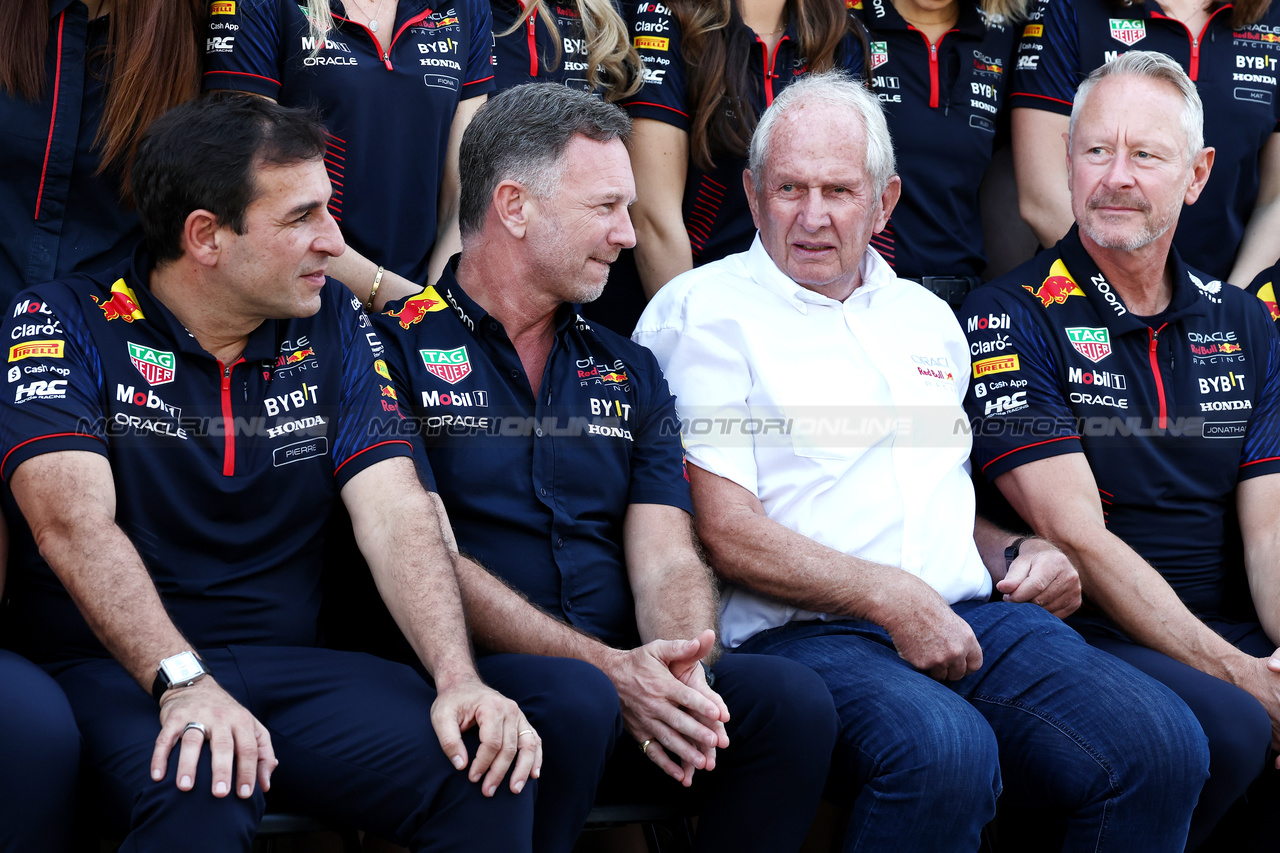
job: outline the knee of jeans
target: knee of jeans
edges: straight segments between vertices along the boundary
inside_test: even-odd
[[[1194,713],[1170,691],[1167,701],[1151,701],[1132,706],[1126,712],[1123,726],[1127,736],[1123,749],[1117,751],[1124,765],[1117,768],[1120,788],[1129,789],[1140,783],[1148,782],[1161,786],[1166,798],[1172,794],[1171,788],[1183,788],[1197,795],[1209,775],[1210,750],[1208,741]],[[1269,723],[1263,711],[1263,721],[1267,733],[1257,754],[1259,770],[1269,736]]]
[[[577,751],[585,747],[596,748],[609,752],[622,729],[622,718],[618,695],[611,681],[598,668],[580,661],[564,659],[560,661],[541,686],[542,697],[538,701],[539,713],[529,713],[530,721],[544,742],[544,750],[555,744]]]
[[[932,799],[947,804],[969,803],[976,807],[982,802],[993,802],[1001,791],[998,743],[990,726],[977,714],[948,714],[940,711],[901,726],[906,739],[894,754],[883,756],[879,766],[882,772],[898,775],[904,788],[921,790]]]

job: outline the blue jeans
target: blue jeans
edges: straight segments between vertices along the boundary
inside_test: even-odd
[[[898,655],[885,629],[864,620],[792,623],[754,636],[740,650],[785,656],[814,668],[831,690],[842,726],[832,767],[858,786],[844,850],[975,851],[983,828],[993,817],[1003,778],[1006,800],[1068,814],[1066,851],[1181,851],[1192,812],[1208,772],[1206,739],[1190,710],[1172,691],[1117,659],[1088,645],[1078,634],[1036,605],[965,601],[953,608],[972,628],[984,652],[983,668],[956,682],[937,682],[909,666]]]

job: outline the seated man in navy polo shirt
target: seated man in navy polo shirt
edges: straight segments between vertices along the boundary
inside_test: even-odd
[[[1059,544],[1078,568],[1087,602],[1070,622],[1086,639],[1165,683],[1193,709],[1209,741],[1210,772],[1193,821],[1188,850],[1198,845],[1264,768],[1268,744],[1280,745],[1280,635],[1280,560],[1275,519],[1280,483],[1280,345],[1262,301],[1185,264],[1173,244],[1185,206],[1196,202],[1209,179],[1215,150],[1204,146],[1202,105],[1196,87],[1175,61],[1160,53],[1132,51],[1093,72],[1076,93],[1067,144],[1072,209],[1078,224],[1055,247],[969,297],[961,314],[975,358],[966,406],[974,421],[974,463],[1036,533]],[[1266,849],[1274,849],[1274,793],[1267,806]]]
[[[692,542],[688,485],[672,396],[650,352],[583,320],[576,304],[598,298],[618,251],[635,243],[627,211],[636,194],[624,141],[631,123],[620,109],[558,84],[533,84],[508,90],[480,109],[461,142],[461,252],[438,283],[376,315],[400,401],[412,405],[460,548],[477,562],[458,561],[461,591],[477,642],[491,649],[577,658],[598,665],[617,687],[628,735],[605,779],[648,788],[646,796],[677,796],[702,815],[698,828],[699,850],[796,851],[805,837],[826,777],[836,718],[830,696],[812,673],[785,660],[720,654],[716,638],[716,589]]]
[[[471,656],[450,557],[437,521],[438,500],[421,487],[408,441],[387,437],[401,418],[391,388],[380,380],[360,306],[324,273],[329,259],[345,248],[330,214],[322,128],[310,116],[263,100],[240,96],[188,104],[155,122],[139,150],[132,180],[147,241],[131,261],[108,273],[70,278],[22,292],[5,319],[10,381],[0,412],[7,513],[15,522],[11,585],[13,630],[24,651],[55,675],[71,703],[84,740],[86,764],[129,851],[249,851],[269,786],[291,804],[423,850],[530,850],[542,748],[539,733],[513,702],[482,682]],[[389,607],[435,681],[433,687],[408,666],[316,647],[319,576],[325,519],[340,496]],[[486,663],[485,678],[531,695],[564,680],[595,696],[613,689],[588,667],[511,657]],[[582,726],[568,703],[547,710],[602,756],[613,742]]]

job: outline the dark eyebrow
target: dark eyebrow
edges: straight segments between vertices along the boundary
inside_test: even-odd
[[[297,206],[286,214],[286,219],[292,219],[301,215],[323,207],[328,202],[314,201],[301,204]]]

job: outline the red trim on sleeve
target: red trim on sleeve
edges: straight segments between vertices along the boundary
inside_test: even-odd
[[[353,454],[336,467],[334,471],[335,475],[347,464],[363,453],[381,446],[391,444],[403,444],[407,446],[412,450],[412,443],[401,439],[391,440],[381,442],[362,449]]]
[[[41,440],[62,437],[71,437],[76,436],[92,438],[101,441],[105,444],[105,440],[100,437],[85,433],[71,432],[38,436],[22,442],[12,448],[4,457],[0,464],[0,475],[2,475],[9,458],[12,454],[22,447],[33,442]]]
[[[688,114],[676,108],[661,104],[649,102],[633,102],[626,103],[626,107],[635,106],[651,106],[669,110],[677,113],[688,118]]]
[[[273,79],[268,77],[247,72],[216,70],[204,72],[204,76],[208,76],[216,74],[221,74],[245,76],[251,77],[267,81],[277,86],[281,85],[279,81]]]
[[[1073,102],[1056,98],[1049,96],[1031,93],[1019,92],[1011,93],[1009,97],[1021,97],[1040,98],[1069,106],[1073,106]]]
[[[1065,436],[1034,443],[1010,450],[994,458],[981,468],[984,473],[992,465],[996,462],[1010,455],[1026,449],[1051,443],[1064,440],[1078,440],[1080,436],[1072,435],[1070,436]]]
[[[64,10],[59,17],[56,59],[56,67],[50,123],[45,155],[35,208],[34,220],[39,220],[44,185],[51,153],[52,141],[56,118],[62,61],[62,55],[63,35],[66,11]]]
[[[490,75],[490,76],[482,78],[472,81],[463,83],[464,90],[467,86],[475,85],[489,81],[494,79],[495,75]]]
[[[1280,461],[1280,457],[1267,457],[1269,458],[1260,459],[1250,462],[1244,463],[1239,466],[1241,468],[1260,463],[1269,462]]]

